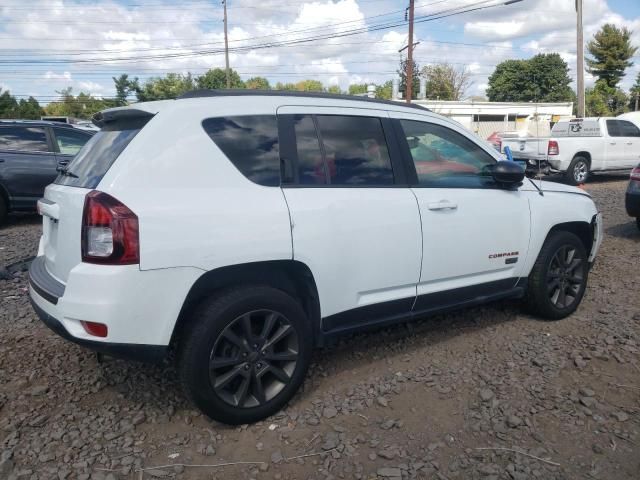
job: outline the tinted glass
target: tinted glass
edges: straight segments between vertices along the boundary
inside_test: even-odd
[[[637,126],[630,122],[621,120],[618,122],[621,133],[621,136],[628,137],[640,137],[640,130]]]
[[[280,166],[277,121],[275,115],[262,115],[260,116],[240,116],[211,118],[203,121],[203,126],[208,135],[245,177],[258,184],[268,186],[280,186]]]
[[[394,183],[394,178],[387,146],[380,119],[371,117],[317,115],[317,120],[325,155],[326,168],[332,185],[352,185],[356,186],[371,185],[390,185]]]
[[[18,126],[14,127],[0,127],[0,150],[9,150],[29,152],[45,152],[49,151],[46,135],[43,128],[35,127],[27,127]]]
[[[326,170],[313,118],[311,115],[296,115],[294,118],[294,128],[296,139],[296,145],[297,149],[299,184],[327,184]]]
[[[435,124],[424,122],[400,120],[415,165],[419,184],[424,186],[435,187],[462,188],[479,188],[493,185],[491,169],[497,161],[474,142],[451,129]]]
[[[65,185],[86,188],[95,188],[121,153],[141,129],[133,128],[122,129],[112,126],[107,129],[103,129],[93,136],[80,150],[68,165],[67,169],[79,178],[59,175],[55,183]]]
[[[607,120],[606,123],[607,129],[609,136],[613,137],[617,137],[622,136],[620,129],[619,122],[616,120]]]
[[[54,128],[53,129],[60,154],[69,155],[75,155],[84,145],[91,138],[90,135],[85,134],[69,129]]]

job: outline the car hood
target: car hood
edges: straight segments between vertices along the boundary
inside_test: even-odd
[[[549,181],[543,181],[530,179],[526,179],[524,183],[522,189],[527,191],[536,190],[536,186],[544,192],[555,192],[564,193],[579,194],[587,196],[591,196],[588,192],[580,188],[560,183]],[[535,186],[533,185],[535,182]]]

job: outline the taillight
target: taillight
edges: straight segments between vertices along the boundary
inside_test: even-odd
[[[640,166],[636,166],[632,171],[630,176],[631,180],[633,180],[640,181]]]
[[[554,140],[550,140],[548,143],[548,155],[558,155],[559,153],[559,149],[558,142]]]
[[[84,207],[82,229],[82,262],[115,265],[139,264],[139,228],[137,216],[127,207],[119,201],[104,192],[93,191],[86,195]]]

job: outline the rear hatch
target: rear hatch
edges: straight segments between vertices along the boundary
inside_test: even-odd
[[[43,229],[42,246],[44,251],[46,270],[61,282],[66,283],[70,271],[82,261],[81,249],[82,221],[85,198],[88,193],[97,187],[101,180],[118,157],[152,116],[150,113],[132,109],[114,109],[114,111],[106,111],[100,122],[102,128],[78,153],[65,169],[60,173],[55,182],[46,188],[44,198],[39,201],[38,208],[43,217]]]

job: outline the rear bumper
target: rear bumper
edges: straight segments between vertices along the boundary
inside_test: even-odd
[[[632,193],[626,192],[625,202],[626,210],[629,216],[638,218],[640,215],[640,192],[636,193]]]
[[[44,323],[61,336],[76,343],[97,351],[124,358],[149,361],[162,358],[169,346],[175,326],[188,291],[202,273],[199,269],[183,267],[146,271],[141,271],[137,265],[113,266],[80,263],[70,271],[65,285],[49,273],[44,255],[33,260],[29,273],[30,298],[34,308]],[[96,322],[106,325],[108,330],[107,337],[97,337],[84,330],[82,321]]]
[[[116,343],[94,341],[77,338],[70,334],[61,322],[48,313],[36,303],[34,299],[33,284],[30,298],[32,306],[44,324],[61,337],[88,349],[115,357],[130,360],[152,363],[157,363],[163,360],[166,356],[168,350],[168,346],[130,344]]]

